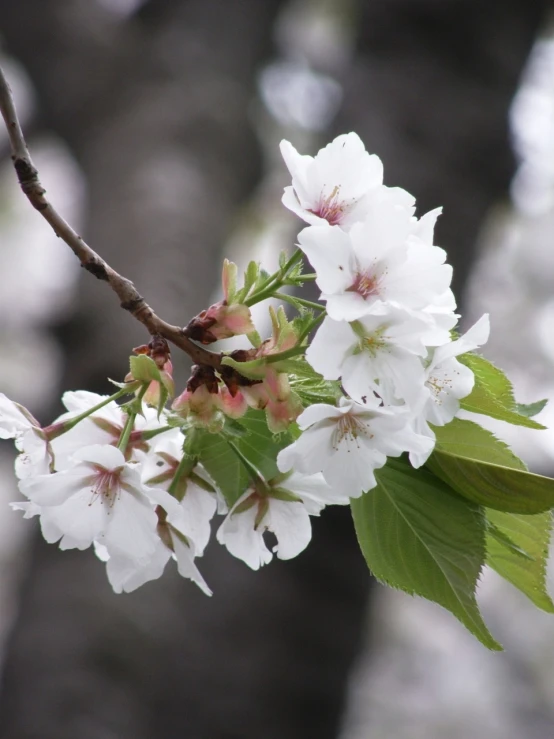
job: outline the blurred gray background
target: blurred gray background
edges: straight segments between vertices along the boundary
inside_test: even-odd
[[[548,0],[0,0],[1,50],[32,151],[50,198],[101,255],[130,279],[165,320],[183,325],[210,302],[217,290],[223,254],[243,264],[253,256],[275,266],[280,249],[291,247],[301,224],[279,204],[287,174],[278,154],[278,140],[287,137],[303,152],[313,153],[338,133],[355,130],[385,163],[385,184],[402,186],[417,196],[419,213],[444,205],[435,237],[455,266],[455,287],[467,325],[484,311],[491,312],[492,336],[486,352],[512,376],[522,403],[554,394],[554,47]],[[373,584],[357,547],[348,510],[327,510],[314,524],[314,542],[299,558],[254,573],[213,543],[200,566],[215,595],[208,600],[190,583],[170,574],[130,595],[113,595],[101,566],[90,552],[58,552],[3,504],[17,498],[9,444],[0,448],[0,663],[0,739],[521,739],[554,737],[554,622],[488,571],[478,594],[485,616],[507,652],[489,655],[446,611]],[[0,172],[0,390],[29,407],[45,423],[58,413],[61,390],[83,388],[108,393],[107,377],[122,377],[130,350],[146,337],[102,284],[81,273],[74,258],[24,200],[14,181],[5,134],[0,133],[3,166]],[[537,471],[554,473],[554,434],[495,427]],[[187,380],[187,364],[181,357],[176,372],[178,386]],[[542,418],[554,428],[554,410],[545,409]]]

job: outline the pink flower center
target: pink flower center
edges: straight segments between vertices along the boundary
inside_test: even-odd
[[[313,210],[309,210],[311,213],[328,221],[329,225],[336,225],[340,224],[343,218],[345,209],[345,202],[339,198],[340,186],[335,186],[330,195],[326,199],[321,195],[318,205]]]
[[[91,489],[92,497],[89,505],[92,505],[96,500],[100,499],[101,504],[106,503],[111,509],[116,501],[120,491],[120,470],[107,470],[101,467],[96,467],[96,472]]]
[[[365,299],[369,297],[379,295],[379,279],[376,274],[369,272],[364,272],[362,273],[357,273],[353,284],[346,291],[355,292]]]

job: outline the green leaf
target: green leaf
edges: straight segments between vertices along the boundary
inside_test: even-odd
[[[445,452],[449,454],[496,464],[506,467],[523,470],[527,470],[525,463],[515,455],[509,447],[490,432],[479,425],[471,421],[454,418],[451,422],[441,427],[432,426],[436,437],[435,450]]]
[[[467,353],[458,357],[460,362],[468,367],[474,372],[475,383],[471,394],[459,402],[464,410],[482,414],[517,425],[538,429],[545,429],[543,425],[531,419],[529,413],[523,413],[518,409],[525,406],[519,406],[515,401],[511,383],[502,371],[482,356],[471,353]],[[530,404],[534,406],[539,404]]]
[[[196,449],[200,460],[208,473],[221,490],[228,505],[232,506],[249,485],[250,478],[243,464],[232,449],[223,435],[211,434],[203,430],[197,430],[200,440]],[[276,462],[277,453],[292,441],[288,434],[273,435],[268,429],[264,412],[250,409],[240,420],[241,426],[245,427],[249,433],[245,435],[233,437],[233,443],[267,481],[279,474]]]
[[[289,360],[279,367],[289,374],[289,380],[291,387],[299,396],[304,406],[308,406],[317,403],[327,403],[334,406],[342,394],[340,382],[324,380],[322,376],[313,369],[303,357],[296,357]]]
[[[535,515],[519,515],[490,510],[485,513],[494,528],[489,530],[487,538],[487,564],[524,594],[538,607],[550,613],[554,613],[554,604],[546,589],[546,573],[549,543],[552,524],[551,512],[546,512]],[[499,537],[493,534],[494,530],[501,532],[516,548],[508,544]]]
[[[509,552],[519,557],[532,561],[535,559],[520,547],[506,534],[488,519],[487,521],[487,536],[489,536],[501,545],[509,550]],[[495,513],[502,513],[504,512],[495,511]],[[512,516],[516,514],[504,514]],[[487,509],[487,511],[491,511],[493,509]],[[545,514],[536,514],[540,516]],[[528,515],[526,518],[530,518]]]
[[[548,398],[528,404],[522,404],[516,403],[517,412],[521,415],[529,417],[533,417],[540,413],[545,407],[548,402]]]
[[[452,423],[440,428],[435,428],[437,443],[434,451],[427,463],[428,468],[460,495],[476,503],[498,510],[529,515],[543,512],[554,507],[554,480],[549,478],[527,472],[524,463],[515,456],[508,447],[483,428],[471,422],[455,419]]]
[[[480,508],[453,494],[443,482],[426,470],[413,470],[404,460],[390,460],[383,469],[376,471],[377,487],[351,503],[358,540],[369,567],[378,580],[413,595],[420,595],[447,608],[489,649],[500,650],[501,646],[493,639],[481,617],[475,597],[475,590],[485,558],[485,526],[483,513]]]

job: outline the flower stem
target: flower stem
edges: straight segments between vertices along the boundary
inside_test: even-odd
[[[186,492],[186,485],[183,489],[180,485],[182,478],[188,478],[197,463],[197,458],[184,453],[178,465],[171,483],[169,484],[168,493],[181,502]]]
[[[310,301],[285,294],[286,293],[275,292],[272,296],[290,304],[296,307],[297,303],[305,307],[320,311],[324,311],[327,309],[323,305]]]
[[[259,286],[258,290],[251,295],[244,303],[246,306],[250,307],[264,300],[273,296],[274,292],[284,285],[289,272],[302,257],[302,253],[300,249],[296,249],[285,265],[272,275]]]
[[[127,387],[121,389],[112,395],[108,397],[96,405],[88,409],[82,413],[72,418],[60,423],[53,424],[45,428],[44,431],[49,441],[56,438],[72,429],[80,422],[96,412],[110,403],[126,395],[131,395],[138,386],[138,383],[132,383]]]
[[[142,405],[142,400],[149,386],[145,384],[141,389],[135,400],[131,402],[134,406],[135,402],[139,410],[133,410],[128,413],[122,433],[118,442],[117,447],[124,455],[130,439],[134,425],[135,420]]]
[[[326,315],[326,310],[324,310],[309,323],[304,329],[301,333],[298,338],[298,343],[301,343],[319,323],[323,320]]]
[[[128,444],[134,425],[135,420],[137,413],[130,413],[127,417],[124,427],[119,440],[117,444],[117,448],[124,454]]]

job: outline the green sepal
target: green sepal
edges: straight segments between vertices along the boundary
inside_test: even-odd
[[[162,383],[160,372],[156,364],[151,358],[144,354],[136,356],[130,356],[130,371],[135,380],[145,383],[149,383],[155,381]]]
[[[266,362],[265,358],[242,362],[238,362],[230,357],[224,356],[222,360],[223,365],[231,367],[241,374],[241,375],[250,379],[262,379],[265,375],[266,369]]]
[[[268,497],[274,498],[278,500],[289,502],[302,502],[302,498],[283,488],[275,487],[271,487],[271,490]]]
[[[263,343],[260,335],[257,330],[256,330],[247,334],[247,338],[251,344],[254,348],[259,348],[262,344]]]
[[[165,383],[161,382],[159,390],[159,398],[157,406],[157,419],[159,420],[162,413],[165,409],[166,404],[169,397],[169,393]]]
[[[255,285],[258,280],[260,269],[259,263],[250,260],[244,273],[244,279],[243,286],[236,294],[236,298],[235,302],[242,303],[246,298],[250,292],[252,287]]]
[[[475,592],[485,559],[485,519],[481,508],[458,496],[443,482],[426,469],[414,470],[404,459],[390,459],[385,467],[375,472],[378,485],[361,497],[350,502],[359,543],[370,570],[379,581],[413,595],[419,595],[439,604],[450,611],[489,649],[500,650],[501,646],[494,640],[481,617],[475,597]]]

